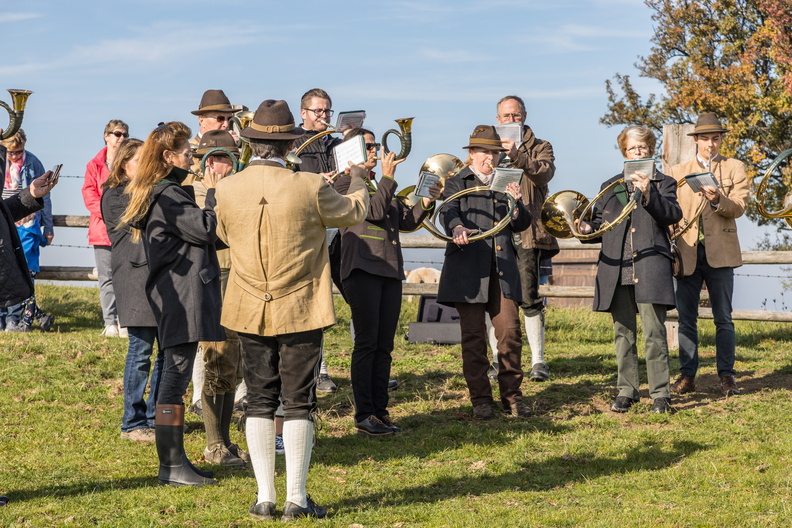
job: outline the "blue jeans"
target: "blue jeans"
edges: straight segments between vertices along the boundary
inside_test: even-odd
[[[128,432],[137,429],[154,427],[157,397],[163,362],[163,351],[159,350],[154,362],[148,398],[144,399],[145,391],[151,369],[151,359],[157,334],[157,327],[128,327],[129,341],[124,373],[124,407],[121,431]]]
[[[716,331],[716,363],[719,376],[734,375],[735,351],[735,332],[732,320],[732,302],[734,283],[734,268],[713,268],[707,263],[704,245],[699,244],[698,248],[696,269],[693,274],[677,281],[676,299],[679,316],[679,342],[680,372],[687,376],[695,376],[699,367],[698,354],[698,337],[697,324],[698,308],[702,283],[706,283],[711,303]]]

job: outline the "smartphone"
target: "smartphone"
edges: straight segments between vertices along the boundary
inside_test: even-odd
[[[53,166],[51,170],[51,175],[47,178],[46,183],[50,183],[54,181],[57,181],[58,178],[63,165],[62,164],[58,164],[54,166]]]

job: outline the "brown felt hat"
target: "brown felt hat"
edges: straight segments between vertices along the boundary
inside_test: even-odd
[[[698,118],[693,132],[687,134],[688,136],[692,136],[700,134],[717,133],[725,133],[730,131],[724,128],[715,113],[707,113],[701,114]]]
[[[200,102],[198,110],[190,112],[195,115],[201,115],[210,112],[233,112],[237,110],[231,105],[229,100],[222,90],[207,90],[203,95]]]
[[[303,136],[306,132],[300,127],[295,126],[295,120],[285,100],[265,100],[259,106],[255,113],[252,121],[250,125],[241,131],[241,136],[246,138],[259,139],[285,140],[296,139]]]
[[[221,148],[230,152],[235,156],[239,156],[239,150],[233,137],[227,130],[210,130],[203,134],[199,144],[194,154],[195,157],[201,158],[208,152],[214,149]],[[223,152],[217,152],[216,155],[223,155]]]
[[[484,125],[478,125],[475,128],[469,139],[469,144],[462,148],[466,149],[475,148],[480,148],[495,151],[504,151],[506,150],[502,145],[500,137],[496,131],[494,126]]]

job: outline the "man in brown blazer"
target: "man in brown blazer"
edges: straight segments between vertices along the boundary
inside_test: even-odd
[[[692,133],[697,149],[697,158],[673,167],[670,175],[678,181],[690,174],[712,172],[719,186],[704,186],[701,193],[694,193],[689,186],[684,184],[678,188],[678,199],[685,219],[692,219],[702,200],[707,201],[699,222],[688,230],[677,242],[681,256],[685,277],[677,282],[676,298],[679,315],[679,339],[680,375],[672,387],[672,391],[682,394],[694,391],[698,364],[698,343],[697,320],[702,283],[706,283],[711,301],[716,331],[716,363],[722,391],[725,396],[741,394],[735,382],[735,333],[731,315],[734,283],[734,268],[742,265],[741,254],[735,220],[744,213],[749,193],[749,185],[744,164],[736,159],[728,158],[719,153],[724,134],[728,132],[714,113],[701,114]]]
[[[275,506],[275,434],[274,417],[281,395],[284,409],[283,439],[286,449],[287,494],[282,521],[304,516],[325,517],[326,509],[313,502],[306,494],[305,487],[313,440],[312,416],[316,408],[315,383],[321,353],[322,331],[335,323],[325,227],[347,227],[360,223],[366,216],[369,199],[362,167],[353,167],[349,193],[344,196],[334,191],[319,174],[286,170],[284,158],[304,131],[296,126],[286,101],[267,100],[260,105],[250,126],[241,132],[249,140],[254,158],[246,169],[220,182],[216,192],[217,235],[230,247],[232,265],[224,302],[221,323],[225,327],[238,332],[242,349],[248,395],[246,433],[251,460],[258,485],[258,498],[249,511],[260,519],[273,518]]]
[[[529,228],[514,236],[522,289],[522,308],[526,330],[526,337],[531,350],[532,365],[529,380],[541,382],[549,379],[549,372],[544,355],[544,326],[545,308],[543,299],[538,295],[540,261],[550,258],[560,252],[557,240],[546,231],[539,220],[542,206],[549,194],[548,185],[555,172],[553,147],[549,142],[536,137],[532,129],[526,124],[527,112],[523,100],[515,95],[509,95],[498,101],[496,118],[499,124],[518,123],[522,124],[522,139],[519,144],[507,139],[502,140],[502,145],[506,150],[506,157],[500,165],[522,169],[524,174],[521,183],[523,202],[534,219]]]

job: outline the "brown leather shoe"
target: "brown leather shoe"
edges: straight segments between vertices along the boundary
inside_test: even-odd
[[[690,393],[695,391],[695,378],[692,376],[688,376],[681,373],[676,380],[672,385],[671,390],[673,393],[682,394]]]
[[[741,390],[737,386],[733,375],[725,375],[721,377],[721,385],[722,393],[727,397],[741,394]]]

